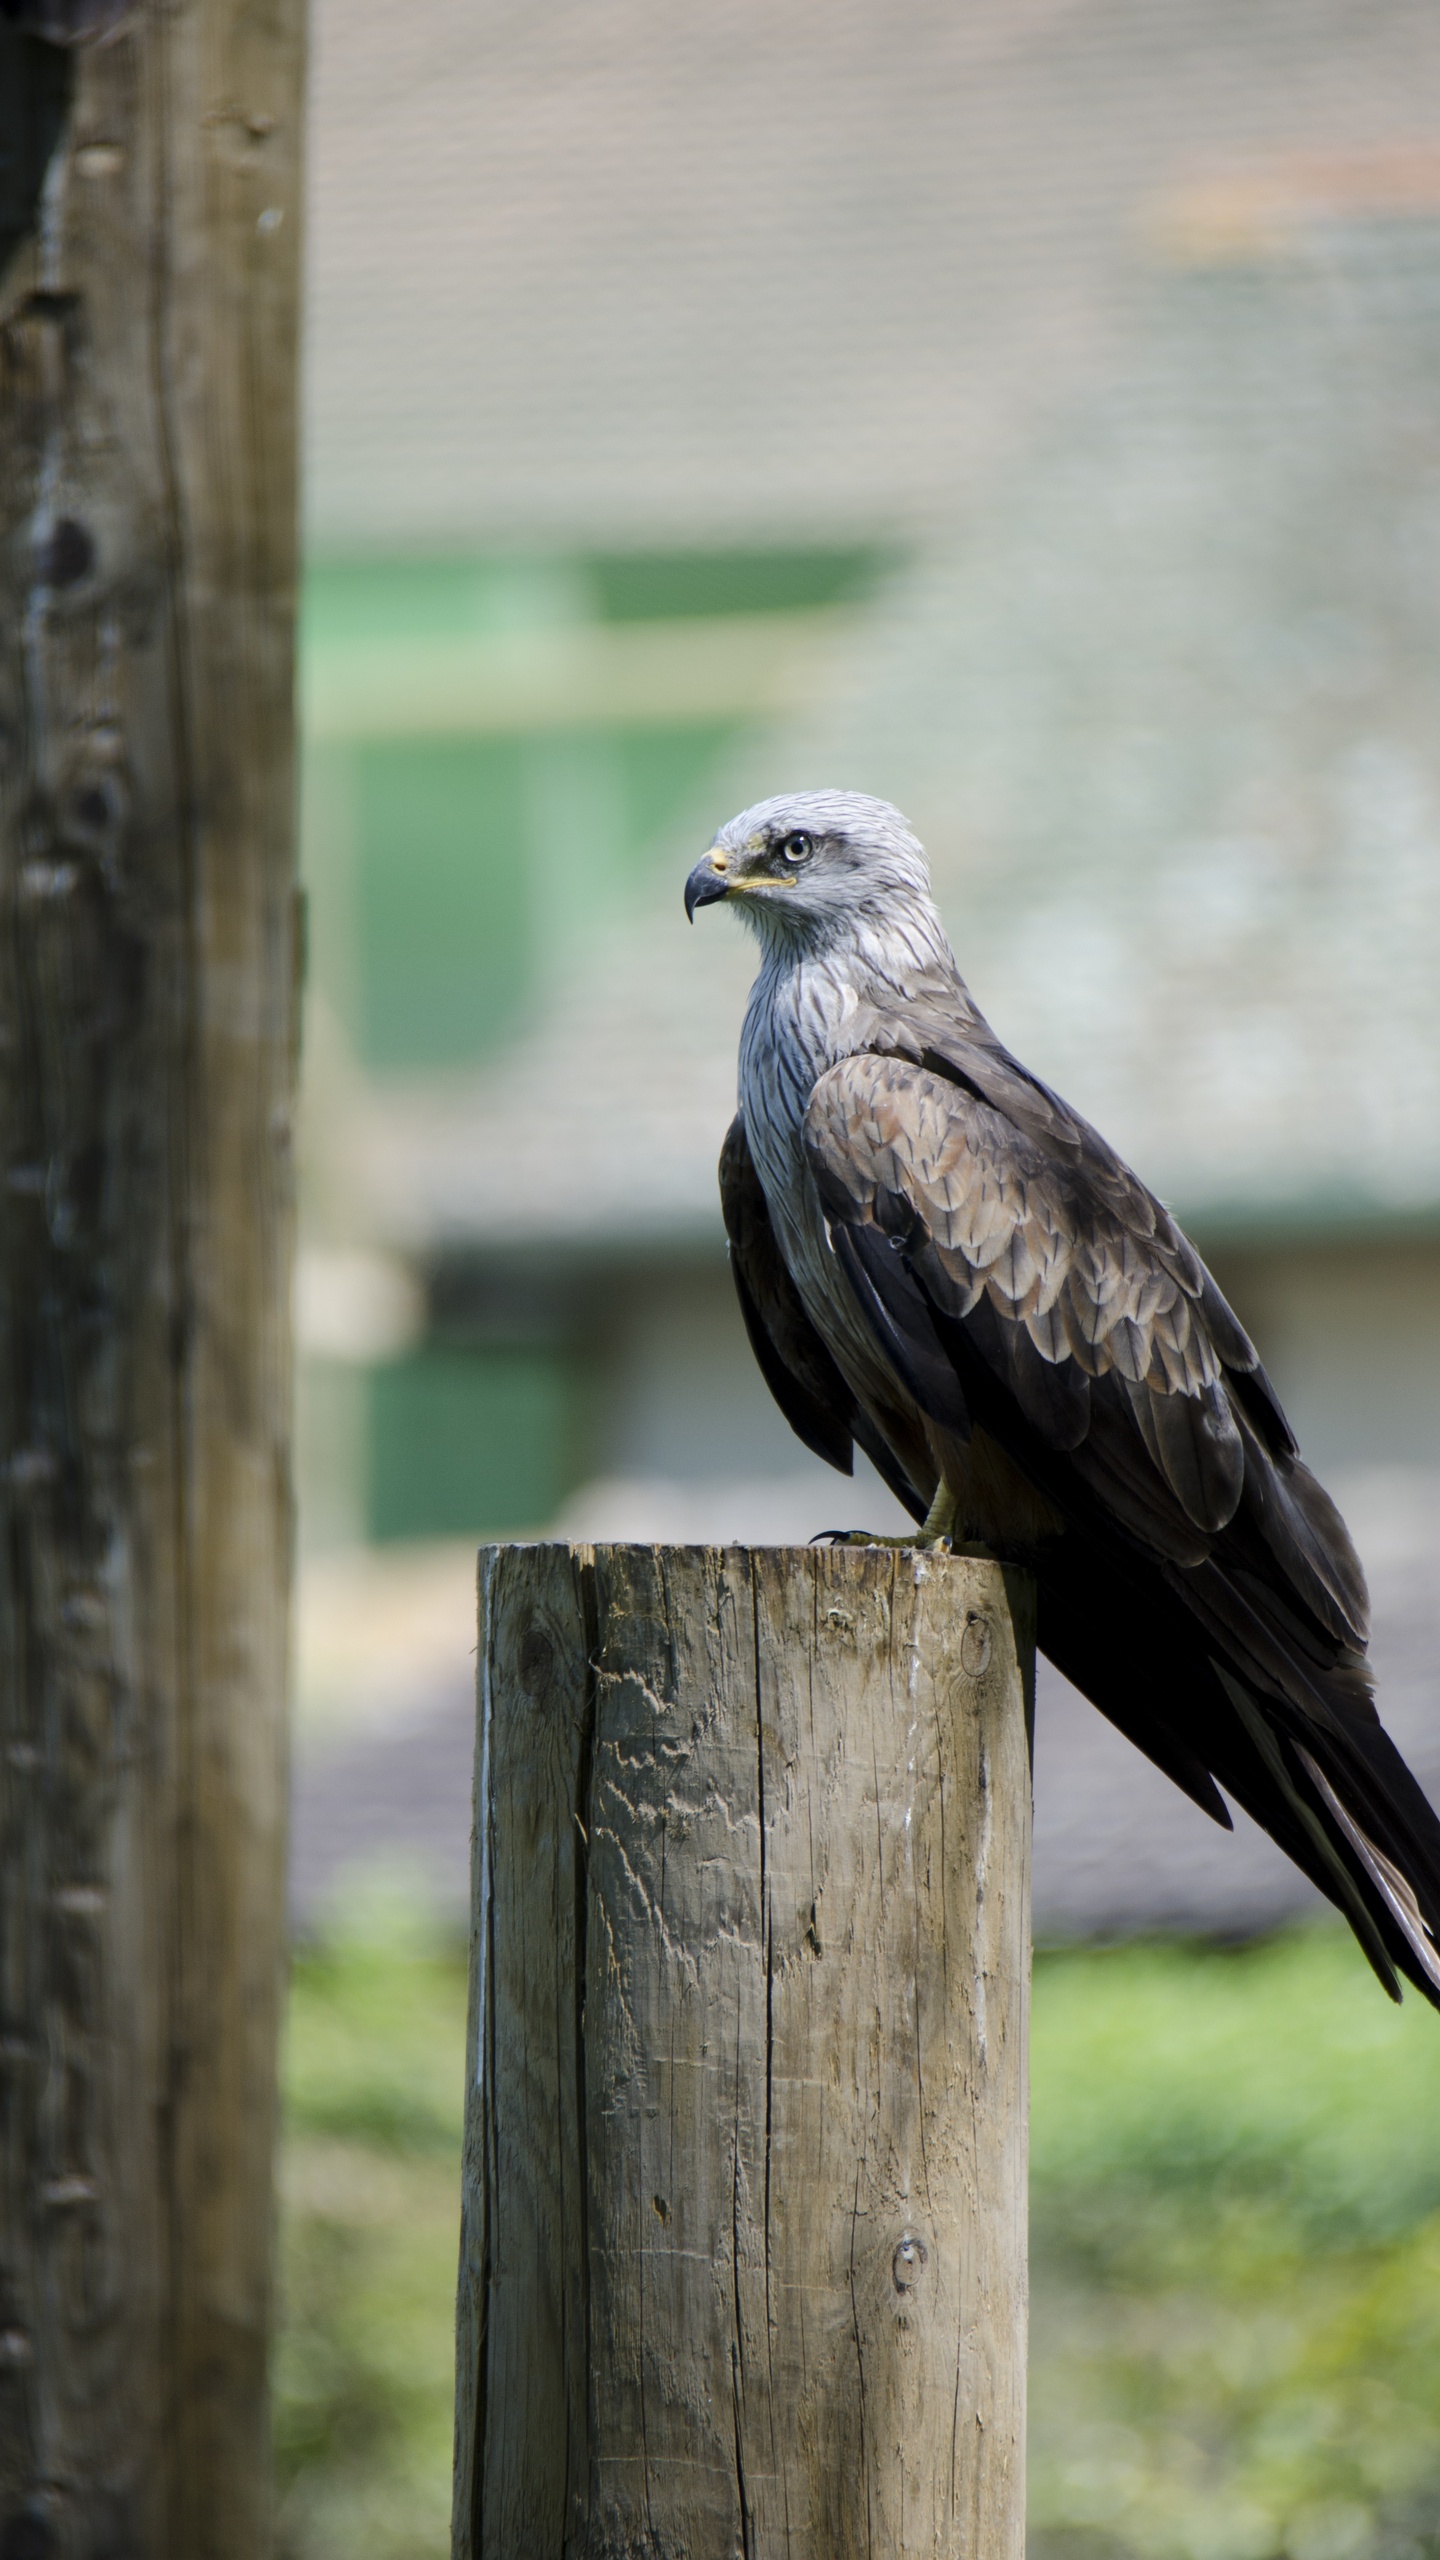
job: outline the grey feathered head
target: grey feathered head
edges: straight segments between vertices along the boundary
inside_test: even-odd
[[[821,947],[862,920],[883,926],[888,919],[933,913],[928,868],[923,849],[902,815],[891,805],[862,793],[818,791],[777,796],[755,805],[723,826],[687,881],[684,904],[692,921],[696,908],[724,899],[733,901],[767,947]]]

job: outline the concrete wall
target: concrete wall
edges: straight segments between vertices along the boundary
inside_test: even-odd
[[[686,1480],[774,1475],[788,1471],[805,1457],[759,1374],[743,1328],[729,1270],[719,1255],[712,1261],[639,1273],[613,1309],[608,1338],[601,1348],[594,1446],[599,1467],[606,1474]]]
[[[1212,1267],[1259,1346],[1309,1461],[1319,1473],[1390,1464],[1440,1469],[1440,1238],[1370,1243],[1303,1244],[1213,1254]]]

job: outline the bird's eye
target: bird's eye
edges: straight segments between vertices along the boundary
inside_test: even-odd
[[[786,836],[781,843],[780,850],[785,861],[792,865],[799,865],[809,860],[814,849],[812,836],[803,831],[795,831]]]

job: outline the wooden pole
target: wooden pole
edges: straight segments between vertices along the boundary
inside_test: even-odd
[[[292,653],[302,0],[23,0],[3,31],[7,68],[50,99],[46,38],[107,37],[67,51],[64,107],[0,288],[0,1502],[0,2550],[36,2560],[258,2560],[270,2543],[267,2389],[276,2036],[282,1969],[284,1710],[291,1527],[288,1471],[291,1128],[298,970],[293,852]]]
[[[469,2070],[458,2329],[455,2559],[896,2560],[901,2553],[1021,2560],[1023,2525],[1032,1604],[1026,1580],[978,1562],[877,1551],[547,1546],[483,1550]]]

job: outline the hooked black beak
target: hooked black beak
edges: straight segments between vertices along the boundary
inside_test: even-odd
[[[692,922],[697,908],[720,901],[727,895],[730,884],[726,875],[728,859],[727,855],[708,852],[696,865],[687,879],[684,895],[686,918]]]

